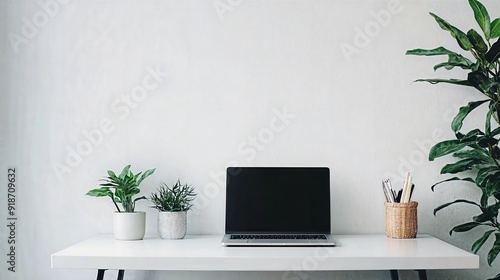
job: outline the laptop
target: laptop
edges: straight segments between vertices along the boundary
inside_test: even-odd
[[[335,241],[331,234],[330,205],[330,173],[328,167],[228,167],[226,171],[226,193],[225,234],[222,240],[222,246],[335,246]]]

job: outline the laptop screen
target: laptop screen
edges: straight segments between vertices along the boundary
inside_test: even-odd
[[[331,233],[330,222],[330,183],[329,168],[324,167],[227,167],[226,188],[226,234],[236,233]]]

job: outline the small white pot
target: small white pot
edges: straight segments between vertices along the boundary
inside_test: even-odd
[[[181,212],[158,212],[158,232],[159,236],[163,239],[182,239],[186,235],[187,227],[187,214],[186,210]]]
[[[114,212],[113,217],[114,238],[118,240],[142,240],[145,234],[146,214],[147,213],[139,211],[141,212]]]

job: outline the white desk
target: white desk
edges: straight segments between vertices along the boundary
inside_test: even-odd
[[[163,240],[156,238],[149,238],[139,241],[116,241],[110,236],[102,236],[83,241],[51,255],[53,268],[99,269],[98,279],[102,279],[105,269],[120,269],[119,279],[123,279],[123,270],[129,269],[134,270],[244,271],[299,271],[370,270],[390,270],[392,279],[397,279],[397,270],[418,270],[421,279],[426,279],[425,269],[466,269],[479,268],[479,257],[428,235],[420,235],[415,239],[391,239],[383,235],[335,235],[338,246],[334,247],[223,247],[220,243],[222,235],[188,235],[182,240]]]

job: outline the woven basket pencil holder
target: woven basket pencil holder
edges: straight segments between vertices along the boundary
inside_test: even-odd
[[[391,238],[401,239],[416,238],[418,226],[417,221],[417,209],[418,203],[413,201],[408,203],[385,203],[385,225],[386,235]]]

